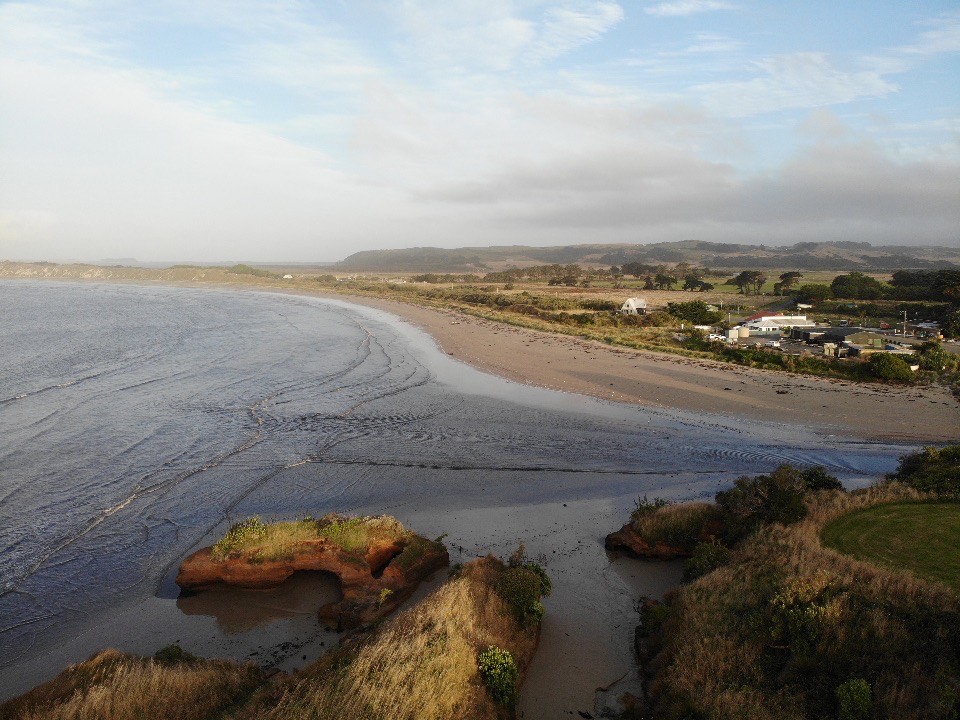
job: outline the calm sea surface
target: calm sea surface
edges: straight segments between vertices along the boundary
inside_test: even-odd
[[[623,406],[514,384],[481,374],[447,357],[422,333],[388,315],[346,304],[278,294],[174,288],[0,280],[0,678],[0,697],[56,674],[41,661],[66,644],[76,656],[96,649],[83,635],[149,603],[165,602],[176,612],[169,577],[181,559],[239,518],[258,513],[268,518],[337,512],[391,513],[429,535],[445,532],[464,558],[489,550],[504,552],[523,538],[561,578],[557,611],[563,614],[563,574],[582,575],[577,548],[591,544],[590,556],[608,562],[593,546],[623,519],[630,499],[642,494],[687,497],[709,495],[738,474],[767,471],[781,462],[824,465],[854,484],[891,469],[904,448],[835,440],[800,428]],[[601,508],[601,520],[571,539],[576,522],[559,520],[535,533],[534,508],[569,508],[564,503]],[[112,645],[137,647],[137,630],[117,621],[119,638],[100,630]]]

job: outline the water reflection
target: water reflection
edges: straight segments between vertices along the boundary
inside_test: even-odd
[[[302,571],[296,573],[279,587],[267,590],[242,589],[222,584],[194,593],[184,593],[176,601],[178,609],[186,615],[202,615],[214,617],[223,634],[231,635],[246,632],[258,627],[304,615],[315,615],[323,605],[343,599],[337,578],[329,573],[317,571]]]

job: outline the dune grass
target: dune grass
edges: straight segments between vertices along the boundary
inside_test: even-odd
[[[461,567],[456,576],[415,606],[363,635],[348,636],[341,647],[291,676],[267,680],[258,668],[226,661],[203,660],[169,647],[152,658],[138,658],[110,649],[64,672],[57,679],[0,706],[0,720],[138,720],[157,717],[174,720],[325,720],[332,717],[340,720],[498,720],[511,715],[523,672],[533,658],[539,632],[539,614],[533,623],[519,612],[521,602],[536,602],[549,591],[549,582],[540,567],[519,557],[508,566],[491,556]],[[491,675],[491,665],[480,661],[492,653],[502,660],[508,658],[516,673]],[[518,573],[529,581],[533,592],[518,592]],[[514,570],[511,592],[505,592],[501,580]]]
[[[498,560],[489,557],[467,566],[460,576],[443,585],[423,602],[381,627],[367,642],[325,658],[306,670],[296,679],[278,689],[279,700],[248,716],[257,720],[305,720],[309,718],[365,718],[391,720],[439,720],[447,718],[496,718],[500,711],[481,680],[478,664],[479,654],[491,646],[507,649],[523,668],[530,660],[536,643],[537,629],[520,624],[511,608],[496,588],[497,580],[506,569]]]
[[[263,675],[259,668],[225,661],[190,661],[170,663],[127,655],[115,650],[105,650],[84,663],[72,667],[55,679],[14,700],[0,706],[0,718],[7,720],[139,720],[146,718],[165,718],[171,720],[205,720],[226,715],[244,704],[262,683]]]
[[[882,518],[886,507],[913,505],[931,498],[895,482],[852,493],[826,489],[807,498],[808,514],[791,524],[768,524],[737,545],[729,562],[672,593],[666,606],[645,617],[650,665],[655,671],[651,686],[654,718],[675,719],[695,717],[705,720],[801,720],[840,717],[843,688],[868,687],[869,697],[863,701],[863,718],[953,719],[960,710],[960,594],[950,587],[855,559],[821,544],[822,529],[848,514],[861,515],[874,506]]]
[[[924,579],[944,583],[960,591],[960,503],[895,503],[873,506],[840,517],[825,526],[822,535],[824,545],[855,558],[890,568],[907,570]]]

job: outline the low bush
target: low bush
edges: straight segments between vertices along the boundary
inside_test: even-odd
[[[870,717],[873,704],[871,688],[863,678],[857,678],[843,683],[837,688],[838,710],[839,720],[866,720]]]
[[[717,493],[716,500],[721,510],[726,527],[728,541],[732,543],[747,536],[762,526],[774,523],[789,524],[806,516],[805,496],[812,491],[841,488],[842,484],[820,467],[801,470],[790,465],[784,465],[777,468],[773,473],[752,478],[744,476],[737,479],[731,489]]]
[[[689,553],[709,533],[711,525],[716,525],[720,515],[717,506],[711,503],[658,504],[658,500],[644,507],[638,506],[631,517],[633,528],[642,539],[651,544],[661,542]]]
[[[703,576],[726,564],[730,560],[731,550],[715,540],[711,542],[699,542],[694,546],[691,557],[684,563],[683,582],[690,582]]]
[[[552,592],[552,584],[542,565],[525,559],[524,546],[521,544],[517,551],[511,556],[510,561],[499,577],[495,586],[497,591],[512,609],[519,623],[526,628],[539,624],[546,610],[540,599],[547,596]]]
[[[510,652],[495,646],[490,646],[479,654],[477,661],[478,668],[482,679],[494,701],[501,705],[512,707],[515,703],[517,692],[517,686],[520,675],[515,660]]]
[[[224,537],[213,545],[212,552],[213,560],[220,560],[224,559],[248,545],[264,538],[267,534],[267,526],[259,516],[253,516],[232,525]]]
[[[889,477],[921,492],[931,492],[943,497],[960,498],[960,445],[953,445],[940,449],[929,447],[919,452],[903,457],[896,472]]]
[[[914,377],[909,365],[902,358],[886,352],[875,352],[870,357],[868,363],[869,372],[874,378],[886,382],[908,384],[914,382]]]

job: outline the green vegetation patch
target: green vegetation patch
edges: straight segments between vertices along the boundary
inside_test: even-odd
[[[263,562],[292,556],[296,547],[302,543],[324,539],[342,548],[345,552],[359,555],[365,553],[373,541],[409,540],[418,537],[408,531],[396,519],[389,517],[361,517],[349,518],[337,515],[329,515],[321,519],[307,518],[299,520],[264,523],[258,515],[234,524],[223,538],[212,547],[213,560],[222,561],[229,557],[244,555],[252,562]]]
[[[925,579],[945,583],[960,591],[960,503],[896,503],[878,505],[844,515],[825,526],[821,538],[826,546],[861,560],[892,568],[908,570]]]

